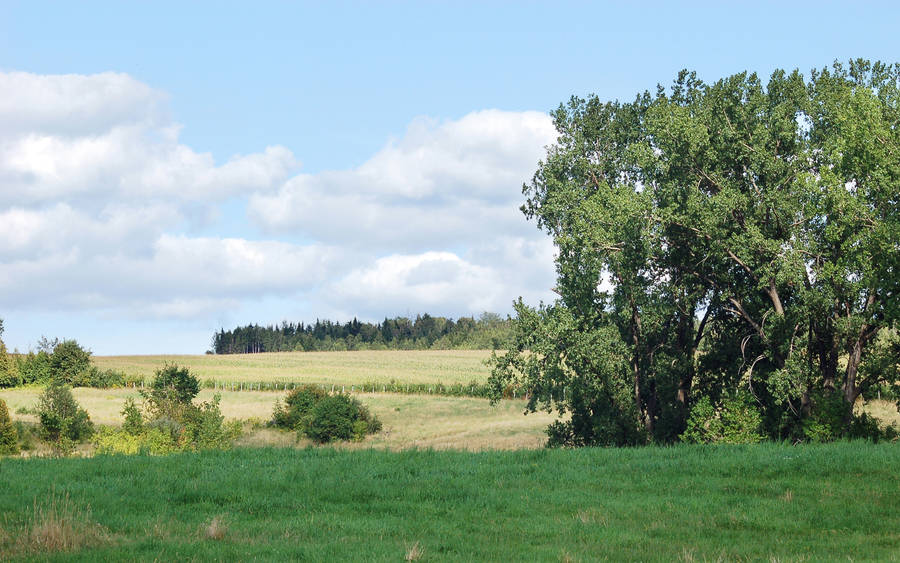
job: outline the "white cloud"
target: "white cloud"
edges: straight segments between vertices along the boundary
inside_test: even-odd
[[[35,205],[49,201],[64,201],[82,206],[110,198],[132,201],[139,199],[159,199],[213,203],[248,192],[264,192],[278,187],[298,165],[292,153],[284,147],[272,146],[259,153],[235,157],[218,167],[209,153],[199,153],[178,141],[180,126],[169,119],[164,107],[165,96],[125,75],[108,73],[87,76],[77,75],[42,76],[19,72],[0,74],[0,178],[4,188],[0,193],[0,205]]]
[[[179,141],[180,126],[169,117],[166,95],[123,74],[41,76],[25,73],[0,73],[0,311],[82,312],[98,317],[155,320],[224,319],[223,311],[246,311],[238,322],[278,321],[254,316],[262,307],[288,317],[300,301],[314,317],[341,312],[367,319],[418,311],[459,317],[487,310],[505,312],[518,294],[533,302],[546,297],[553,280],[553,244],[520,214],[521,188],[555,134],[550,118],[537,112],[478,111],[456,120],[415,119],[401,139],[393,140],[357,168],[291,176],[298,165],[290,150],[277,146],[219,163]],[[222,206],[235,198],[247,201],[248,218]],[[252,240],[255,225],[270,240]]]
[[[353,170],[298,176],[289,181],[276,193],[254,195],[250,203],[250,215],[264,228],[273,233],[294,232],[320,240],[345,244],[418,251],[437,248],[445,249],[502,234],[534,235],[534,227],[526,223],[518,209],[521,197],[520,187],[530,176],[546,145],[554,139],[555,131],[549,116],[535,112],[507,112],[487,110],[470,114],[457,121],[439,122],[423,119],[415,120],[401,140],[389,144],[361,166]]]

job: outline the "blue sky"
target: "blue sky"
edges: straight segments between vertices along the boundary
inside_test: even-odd
[[[900,51],[894,3],[781,2],[589,3],[344,2],[315,3],[61,2],[0,2],[0,318],[5,319],[7,346],[27,350],[43,335],[75,338],[97,353],[203,353],[214,330],[239,324],[358,317],[370,320],[422,312],[456,317],[491,310],[505,314],[519,294],[531,302],[552,298],[552,244],[517,212],[521,189],[554,134],[545,113],[574,94],[626,100],[690,67],[708,81],[748,69],[767,76],[774,68],[807,70],[854,57],[897,62]]]

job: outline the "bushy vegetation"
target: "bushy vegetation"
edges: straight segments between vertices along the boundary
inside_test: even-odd
[[[4,455],[15,454],[19,452],[19,436],[16,427],[13,423],[9,414],[6,402],[0,399],[0,455]]]
[[[212,401],[195,404],[193,400],[199,392],[199,380],[186,368],[175,365],[167,365],[157,371],[149,388],[141,391],[143,402],[143,413],[132,399],[127,400],[122,413],[124,420],[121,428],[102,428],[94,441],[97,454],[164,454],[180,451],[219,449],[229,449],[242,430],[238,421],[226,424],[219,408],[219,395],[215,396]]]
[[[319,387],[312,385],[305,385],[288,392],[283,404],[278,400],[275,405],[272,422],[273,426],[290,430],[294,430],[318,443],[326,443],[338,440],[362,440],[366,435],[380,431],[382,426],[378,418],[356,399],[348,395],[340,393],[330,394]]]
[[[284,351],[314,351],[452,349],[495,349],[504,348],[508,345],[511,332],[511,321],[492,313],[484,313],[477,319],[470,317],[462,317],[457,320],[425,314],[412,319],[401,317],[386,319],[380,323],[361,322],[356,319],[343,324],[327,320],[318,320],[313,324],[283,322],[280,326],[268,326],[248,325],[227,331],[223,329],[213,336],[211,351],[217,354],[253,353]]]
[[[886,387],[897,389],[900,366],[900,200],[900,66],[856,60],[809,73],[775,71],[766,82],[755,74],[741,73],[707,84],[688,71],[680,73],[670,88],[640,94],[631,102],[573,98],[552,114],[559,135],[524,191],[523,210],[556,244],[557,301],[534,308],[517,302],[513,341],[507,353],[494,357],[491,380],[495,400],[509,383],[522,383],[530,397],[529,410],[554,409],[569,415],[551,428],[551,442],[569,445],[630,445],[692,441],[756,441],[760,435],[775,441],[825,441],[853,437],[880,439],[894,433],[853,412],[855,404]]]
[[[54,382],[46,388],[40,397],[37,407],[37,414],[40,425],[40,434],[41,438],[51,444],[57,453],[66,454],[74,450],[75,445],[90,438],[94,431],[94,427],[87,412],[81,407],[74,398],[69,387],[59,382]]]
[[[128,381],[123,373],[113,370],[101,370],[91,364],[91,352],[83,347],[74,340],[51,340],[43,338],[39,344],[37,352],[30,351],[26,354],[9,354],[4,343],[0,339],[0,388],[5,388],[31,384],[46,385],[56,382],[74,387],[87,387],[106,388],[123,386]]]

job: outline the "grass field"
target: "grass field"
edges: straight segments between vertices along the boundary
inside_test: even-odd
[[[500,561],[749,561],[896,560],[900,554],[900,449],[893,444],[839,443],[796,447],[767,444],[744,447],[702,447],[559,450],[466,453],[462,452],[307,449],[254,449],[154,457],[100,457],[89,459],[0,459],[0,559],[30,557],[45,560],[125,560]]]
[[[259,381],[304,382],[334,384],[388,383],[392,381],[413,384],[454,384],[486,381],[490,371],[485,363],[491,352],[482,350],[429,350],[423,351],[291,352],[231,355],[213,355],[99,356],[93,357],[94,362],[100,369],[112,369],[151,379],[155,371],[168,362],[188,367],[195,376],[202,380],[210,379],[222,382],[255,382]]]
[[[414,395],[380,394],[355,394],[384,424],[384,430],[348,447],[359,448],[372,447],[394,449],[416,447],[464,449],[468,450],[534,448],[542,446],[546,439],[544,429],[556,416],[545,413],[534,413],[524,417],[525,402],[520,400],[506,400],[492,407],[486,399]],[[73,396],[88,412],[95,424],[118,425],[122,423],[122,410],[127,397],[141,398],[136,391],[129,389],[99,389],[75,388]],[[222,392],[220,407],[226,419],[252,419],[269,420],[276,398],[285,396],[283,392],[254,392]],[[294,434],[261,428],[249,428],[240,443],[245,445],[306,446],[307,441],[296,442]],[[29,408],[36,404],[41,390],[37,388],[0,390],[0,398],[6,400],[12,419],[35,421],[35,416],[15,413],[22,407]],[[214,392],[203,389],[196,400],[210,400]]]

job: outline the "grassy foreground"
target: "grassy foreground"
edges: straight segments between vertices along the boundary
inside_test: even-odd
[[[95,356],[92,360],[101,369],[113,369],[131,375],[142,376],[148,380],[167,362],[187,367],[201,380],[209,379],[221,382],[304,382],[342,385],[395,382],[414,384],[467,384],[473,381],[483,383],[491,372],[485,363],[492,352],[483,350],[426,350],[420,351],[292,352],[226,355]]]
[[[477,453],[422,451],[249,449],[158,457],[100,457],[89,459],[0,459],[0,559],[22,557],[56,560],[389,560],[661,560],[892,560],[900,556],[900,448],[892,444],[842,443],[818,446],[691,447],[622,449],[546,450]]]

